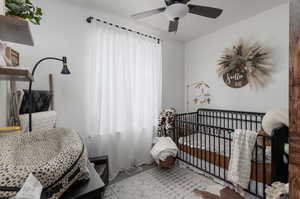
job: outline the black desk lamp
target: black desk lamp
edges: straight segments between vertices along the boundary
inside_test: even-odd
[[[42,59],[36,63],[32,71],[32,76],[34,76],[36,70],[40,63],[46,60],[55,60],[59,61],[63,63],[63,68],[61,72],[61,74],[66,75],[71,74],[68,68],[67,63],[67,59],[66,57],[62,57],[62,59],[57,58],[53,57],[47,57]],[[29,97],[29,132],[33,131],[32,130],[32,85],[33,81],[31,80],[30,79],[29,88],[29,93],[28,91]]]

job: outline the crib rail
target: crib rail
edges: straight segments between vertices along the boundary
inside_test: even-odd
[[[262,128],[261,124],[264,113],[232,111],[205,109],[200,109],[196,112],[175,115],[175,129],[173,137],[180,150],[178,156],[178,158],[184,162],[213,176],[228,183],[229,183],[226,172],[228,168],[231,155],[231,146],[232,136],[235,129],[245,129],[260,132]],[[264,134],[259,134],[258,136],[253,154],[253,158],[251,166],[252,170],[251,177],[252,180],[248,187],[245,191],[261,198],[266,198],[265,190],[267,185],[271,183],[271,162],[267,162],[266,152],[268,144],[271,143],[272,137]]]

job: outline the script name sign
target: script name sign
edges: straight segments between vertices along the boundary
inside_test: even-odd
[[[232,70],[227,73],[225,73],[223,77],[225,84],[232,88],[240,88],[246,86],[248,83],[247,71],[245,69],[238,67]]]

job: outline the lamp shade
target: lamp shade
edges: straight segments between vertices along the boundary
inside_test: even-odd
[[[61,74],[62,74],[66,75],[71,74],[71,73],[68,68],[67,59],[66,57],[63,57],[62,62],[63,60],[63,68],[61,72]]]
[[[181,18],[184,17],[187,13],[188,15],[189,10],[188,6],[186,4],[180,3],[177,3],[173,4],[167,7],[166,11],[165,9],[165,14],[170,21],[175,21],[173,20],[177,18]]]

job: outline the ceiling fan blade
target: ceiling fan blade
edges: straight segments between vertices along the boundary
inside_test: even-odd
[[[175,0],[165,0],[166,5],[169,6],[175,3]]]
[[[206,17],[212,18],[216,18],[220,16],[222,14],[223,10],[221,9],[210,7],[196,5],[190,4],[187,6],[189,7],[189,11],[190,13]]]
[[[179,23],[179,20],[174,20],[176,21],[170,21],[169,26],[169,32],[177,32]]]
[[[166,5],[169,6],[176,3],[181,3],[186,4],[191,1],[189,0],[165,0]]]
[[[162,7],[162,8],[155,9],[139,13],[132,15],[132,17],[136,19],[140,19],[146,17],[152,16],[153,15],[158,14],[165,11],[166,7]]]
[[[182,0],[181,2],[185,4],[186,4],[191,1],[189,0]]]

